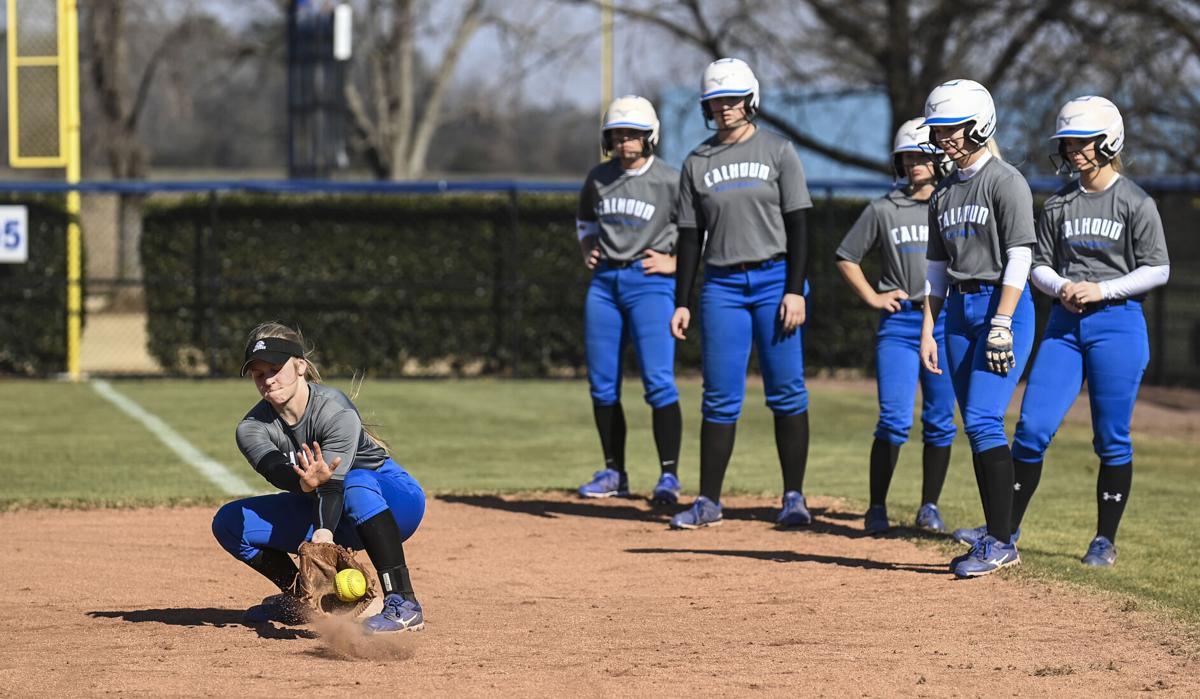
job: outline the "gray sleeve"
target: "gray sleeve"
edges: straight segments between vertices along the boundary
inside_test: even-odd
[[[779,175],[778,184],[780,192],[780,205],[782,214],[800,209],[811,208],[813,204],[808,190],[802,164],[794,146],[786,141],[779,160]]]
[[[859,263],[874,246],[878,240],[878,221],[873,204],[868,204],[841,242],[836,252],[837,258]]]
[[[993,202],[996,229],[1000,238],[1000,246],[1002,250],[1019,246],[1035,245],[1036,239],[1033,214],[1034,210],[1031,190],[1024,178],[1017,174],[997,182]]]
[[[362,429],[361,417],[352,409],[344,409],[327,416],[322,415],[322,424],[313,426],[313,433],[321,435],[320,443],[325,462],[332,465],[334,458],[341,457],[342,461],[334,471],[333,479],[342,480],[353,465],[356,455]]]
[[[936,204],[936,194],[935,197],[931,197],[928,207],[929,215],[929,233],[927,245],[926,256],[927,260],[936,261],[949,261],[949,257],[945,247],[943,238],[941,234],[938,222],[938,214]]]
[[[689,164],[686,160],[681,171],[676,209],[677,213],[677,225],[681,228],[698,228],[698,218],[694,209],[697,203]]]
[[[1056,247],[1056,227],[1054,218],[1048,207],[1044,206],[1038,218],[1036,226],[1036,243],[1033,248],[1031,268],[1042,266],[1047,266],[1057,271],[1054,258]]]
[[[239,449],[251,466],[256,467],[267,454],[278,450],[278,448],[270,439],[265,425],[255,420],[245,419],[238,423],[236,430],[236,442]]]
[[[592,176],[590,172],[584,183],[580,192],[579,205],[576,218],[581,221],[597,221],[596,206],[596,188],[594,185]]]
[[[1142,201],[1134,213],[1130,232],[1136,266],[1160,266],[1169,264],[1169,260],[1162,221],[1154,199],[1147,196]]]

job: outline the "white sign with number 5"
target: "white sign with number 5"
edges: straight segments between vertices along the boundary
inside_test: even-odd
[[[0,206],[0,263],[26,263],[28,259],[28,243],[27,206]]]

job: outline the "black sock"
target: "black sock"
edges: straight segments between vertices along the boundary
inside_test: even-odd
[[[980,496],[981,506],[986,514],[988,507],[988,492],[986,486],[986,479],[983,466],[979,454],[973,452],[972,457],[973,467],[976,479],[977,487]]]
[[[625,472],[625,465],[626,423],[621,402],[608,406],[594,405],[594,418],[599,434],[606,468],[621,472]]]
[[[1097,534],[1105,537],[1115,543],[1116,533],[1129,497],[1132,477],[1132,461],[1126,464],[1114,465],[1101,464],[1098,475],[1097,486],[1098,521]]]
[[[1025,462],[1013,459],[1014,473],[1013,496],[1011,524],[1012,531],[1016,531],[1020,526],[1029,503],[1040,481],[1043,465],[1043,461],[1031,462]]]
[[[719,502],[725,474],[733,449],[736,432],[736,423],[725,424],[703,421],[701,431],[700,480],[700,493],[714,502]]]
[[[978,455],[984,478],[987,495],[985,513],[988,533],[1002,543],[1008,543],[1011,536],[1012,501],[1013,495],[1013,464],[1009,447],[1004,445],[986,450]]]
[[[923,453],[922,504],[929,503],[937,504],[948,472],[951,454],[951,445],[935,446],[925,443]]]
[[[869,475],[870,506],[884,506],[900,451],[902,446],[877,437],[874,440],[870,454]]]
[[[298,572],[298,568],[289,554],[283,551],[264,548],[253,558],[247,563],[253,569],[268,579],[282,591],[294,591],[294,585]]]
[[[677,474],[682,432],[682,415],[679,403],[675,402],[669,405],[654,409],[652,415],[653,433],[662,472],[667,473]]]
[[[809,424],[807,411],[798,414],[786,416],[775,416],[775,440],[783,478],[784,492],[791,491],[803,492],[803,484],[806,471],[809,443]]]
[[[359,535],[380,579],[384,594],[400,594],[405,600],[416,601],[404,555],[401,531],[390,511],[385,510],[358,525],[357,530]]]

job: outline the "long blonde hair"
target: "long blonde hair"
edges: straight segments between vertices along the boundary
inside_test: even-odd
[[[1000,148],[996,139],[993,137],[986,142],[985,146],[992,156],[998,159],[1003,160]]]
[[[294,329],[277,321],[269,321],[260,324],[251,331],[247,341],[247,345],[259,339],[272,338],[284,339],[298,344],[302,349],[304,359],[307,365],[307,370],[304,376],[307,382],[322,383],[322,379],[317,365],[313,359],[313,350],[307,343],[299,329]],[[362,428],[369,438],[391,456],[391,448],[387,441],[381,438],[373,429],[379,426],[362,421]],[[350,393],[347,397],[353,402],[357,398],[366,376],[360,378],[357,373],[352,380]]]

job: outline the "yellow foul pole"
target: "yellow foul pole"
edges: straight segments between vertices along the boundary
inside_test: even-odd
[[[79,99],[78,0],[60,0],[60,12],[61,48],[65,54],[64,71],[66,124],[66,183],[77,184],[81,178],[81,117]],[[79,191],[69,191],[66,202],[68,218],[67,239],[68,268],[67,273],[67,341],[67,369],[70,380],[77,381],[81,379],[81,331],[82,301],[81,280],[82,276],[80,214],[81,204]]]
[[[613,28],[614,12],[612,4],[613,0],[603,0],[601,7],[601,99],[600,114],[601,124],[603,124],[604,113],[613,98]],[[604,157],[603,151],[600,157]]]

